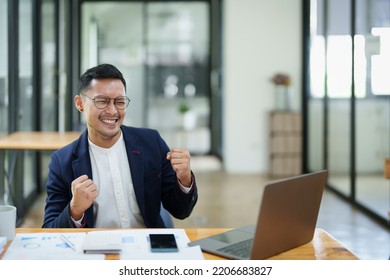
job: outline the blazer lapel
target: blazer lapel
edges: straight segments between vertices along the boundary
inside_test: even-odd
[[[75,178],[77,178],[82,175],[86,175],[90,178],[92,179],[92,167],[91,167],[89,151],[88,144],[88,138],[86,130],[80,137],[79,141],[76,147],[75,146],[72,164],[73,171]]]
[[[142,151],[143,150],[141,145],[137,144],[138,140],[137,136],[133,134],[129,128],[125,129],[122,129],[124,139],[128,157],[131,174],[132,179],[135,193],[139,208],[143,216],[145,215],[145,197],[144,192],[142,187],[143,185],[143,173],[144,173],[142,161],[143,156]]]
[[[73,172],[76,179],[82,175],[87,175],[92,180],[92,169],[90,159],[88,144],[88,139],[87,130],[81,135],[77,145],[74,150],[72,165]],[[85,213],[88,227],[94,227],[94,223],[93,206],[90,206]]]

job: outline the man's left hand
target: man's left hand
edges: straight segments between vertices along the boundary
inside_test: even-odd
[[[173,148],[170,152],[167,153],[167,158],[171,163],[173,170],[176,172],[177,178],[182,185],[186,187],[190,187],[192,182],[192,179],[190,163],[190,154],[188,150],[184,149],[177,148]]]

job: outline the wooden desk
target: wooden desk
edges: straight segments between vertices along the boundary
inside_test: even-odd
[[[4,200],[5,192],[5,155],[6,151],[9,151],[9,163],[7,181],[8,188],[13,190],[14,196],[14,203],[18,210],[18,218],[22,220],[26,207],[23,194],[23,162],[17,162],[18,155],[21,151],[28,150],[40,151],[49,150],[56,150],[68,144],[78,138],[81,132],[28,132],[16,132],[0,138],[0,204],[6,204],[10,202]],[[37,192],[40,193],[40,183],[38,178],[37,184]],[[41,173],[37,163],[37,175],[39,179]],[[13,176],[17,174],[20,176]]]
[[[285,252],[274,256],[268,259],[275,260],[358,260],[357,256],[355,255],[328,233],[322,229],[316,229],[314,237],[311,242]],[[190,228],[185,229],[186,233],[191,241],[195,240],[219,233],[229,230],[224,228]],[[31,228],[17,228],[16,233],[61,232],[79,232],[97,230],[103,230],[101,229],[53,229]],[[220,257],[207,253],[203,253],[206,260],[224,260],[225,258]],[[119,259],[119,255],[106,255],[106,259]],[[0,259],[4,256],[5,250],[0,256]],[[11,242],[8,243],[4,249],[7,249]]]
[[[16,132],[0,138],[0,149],[3,150],[56,150],[66,145],[75,140],[80,136],[80,132]]]

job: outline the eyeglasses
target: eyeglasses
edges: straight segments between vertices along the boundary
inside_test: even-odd
[[[93,101],[95,106],[99,109],[103,109],[107,108],[111,100],[112,99],[114,100],[114,105],[118,110],[122,110],[126,109],[130,102],[130,100],[127,96],[123,96],[115,98],[110,98],[105,96],[98,96],[94,98],[92,98],[84,94],[81,94],[84,96],[88,98]]]

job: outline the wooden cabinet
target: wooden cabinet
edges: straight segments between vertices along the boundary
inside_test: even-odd
[[[300,112],[288,111],[273,111],[269,113],[269,141],[270,161],[269,165],[270,169],[270,176],[282,178],[301,174],[302,170],[302,121]]]

